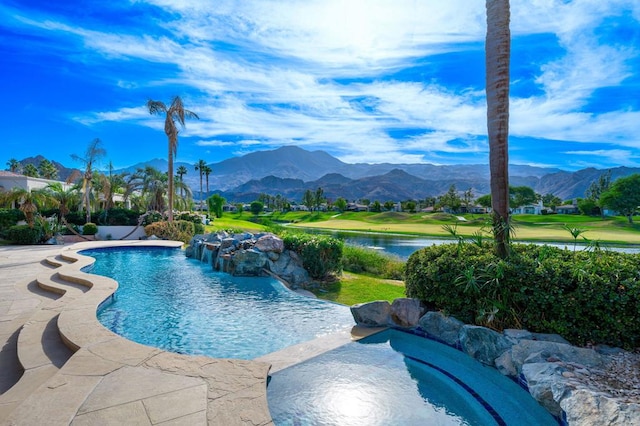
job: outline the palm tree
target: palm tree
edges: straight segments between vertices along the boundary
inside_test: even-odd
[[[75,188],[65,189],[61,182],[55,182],[47,185],[45,188],[49,193],[50,199],[55,200],[59,210],[59,214],[58,223],[63,223],[66,214],[69,213],[69,206],[74,205],[77,201],[77,192]]]
[[[16,159],[14,158],[10,158],[12,159],[8,160],[7,165],[9,171],[14,173],[18,173],[21,167],[21,163]]]
[[[34,164],[30,163],[23,167],[23,174],[24,176],[33,177],[39,177],[39,172],[37,168]]]
[[[174,180],[173,161],[174,157],[177,153],[178,139],[178,130],[175,124],[177,120],[184,129],[186,118],[199,118],[197,114],[184,108],[182,100],[178,95],[172,99],[171,105],[168,108],[163,102],[150,100],[147,103],[150,114],[166,114],[164,130],[168,138],[168,202],[169,208],[168,217],[168,221],[173,221],[173,210]]]
[[[196,164],[195,167],[195,171],[199,171],[200,183],[200,209],[202,209],[202,204],[203,198],[202,200],[203,192],[203,176],[205,169],[207,166],[205,160],[200,159]]]
[[[510,31],[509,27],[510,13],[509,0],[486,0],[487,21],[486,48],[486,77],[487,119],[489,148],[491,197],[493,214],[493,232],[498,255],[502,258],[508,257],[509,233],[509,190],[508,167],[508,145],[510,62]]]
[[[190,210],[190,207],[193,195],[190,187],[181,181],[177,181],[175,185],[176,187],[175,189],[180,191],[180,196],[177,201],[175,206],[181,210]]]
[[[188,173],[188,172],[187,168],[183,165],[180,165],[177,169],[176,174],[178,177],[179,182],[182,183],[184,182],[183,177],[184,175]],[[183,190],[181,186],[180,191],[180,197],[183,197]]]
[[[210,175],[212,171],[211,167],[205,165],[204,172],[206,180],[206,188],[207,198],[209,195],[209,175]],[[209,212],[210,209],[209,208],[207,203],[207,211]]]
[[[17,202],[20,204],[19,209],[24,213],[26,222],[28,223],[29,227],[33,228],[35,223],[35,214],[38,209],[38,204],[43,204],[46,200],[47,196],[45,192],[41,190],[32,190],[15,187],[10,191],[3,194],[3,200],[7,202]]]
[[[45,179],[54,180],[58,178],[58,170],[52,162],[47,159],[43,159],[40,163],[38,167],[39,173],[41,177]]]
[[[207,166],[204,168],[204,172],[206,181],[206,187],[207,197],[209,194],[209,176],[212,172],[212,171],[211,167]]]
[[[83,178],[83,184],[82,188],[84,203],[86,218],[85,216],[86,222],[91,222],[91,208],[90,204],[91,198],[91,188],[93,176],[93,167],[97,161],[106,155],[106,150],[102,147],[102,143],[100,139],[96,138],[89,144],[83,158],[75,154],[71,156],[73,160],[81,162],[85,168]]]
[[[142,182],[142,193],[147,200],[147,210],[153,210],[161,212],[167,207],[165,199],[165,195],[168,189],[168,175],[148,165],[144,170],[144,174]],[[173,209],[169,208],[170,212]]]

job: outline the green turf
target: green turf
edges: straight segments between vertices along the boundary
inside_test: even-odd
[[[386,300],[391,302],[395,299],[405,297],[405,286],[400,282],[392,282],[375,278],[369,276],[345,272],[339,281],[327,285],[321,290],[316,290],[312,292],[319,298],[339,303],[346,305],[350,305],[378,300]]]

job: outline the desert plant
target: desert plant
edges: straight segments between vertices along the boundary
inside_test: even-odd
[[[193,222],[182,220],[174,220],[173,222],[163,221],[159,222],[155,222],[149,225],[145,226],[145,233],[148,237],[154,235],[159,238],[168,240],[181,241],[188,244],[195,234],[195,227]]]

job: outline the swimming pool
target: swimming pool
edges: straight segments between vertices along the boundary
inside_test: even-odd
[[[440,343],[397,330],[388,330],[338,348],[301,363],[279,371],[271,375],[267,390],[269,406],[276,425],[477,425],[558,425],[557,421],[545,410],[521,387],[492,368],[486,367],[461,352]]]
[[[280,282],[272,278],[252,277],[235,277],[211,270],[211,266],[186,258],[181,249],[137,248],[86,249],[81,254],[93,257],[97,260],[86,272],[108,276],[119,282],[119,287],[113,299],[108,299],[98,310],[98,319],[103,325],[116,333],[136,342],[174,352],[222,358],[252,359],[327,334],[350,328],[355,324],[348,307],[299,295],[289,290]]]

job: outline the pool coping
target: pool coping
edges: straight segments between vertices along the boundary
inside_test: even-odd
[[[3,424],[84,424],[110,424],[121,422],[140,424],[237,424],[268,425],[272,423],[266,396],[267,378],[271,365],[267,362],[175,354],[133,342],[106,329],[97,319],[97,307],[116,291],[118,284],[115,280],[81,271],[94,262],[93,258],[80,254],[82,250],[112,247],[182,247],[182,242],[158,240],[128,240],[82,242],[61,249],[58,255],[62,261],[57,268],[39,275],[38,280],[47,281],[64,295],[60,298],[44,304],[38,311],[57,315],[57,326],[62,340],[74,353],[61,368],[17,405]],[[52,283],[50,279],[55,274],[62,280],[88,287],[88,291],[81,293],[64,290],[64,284]],[[29,348],[21,347],[24,353],[30,352]],[[28,344],[41,344],[31,340]]]

